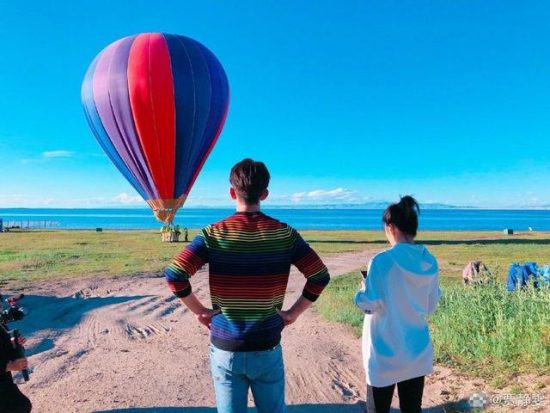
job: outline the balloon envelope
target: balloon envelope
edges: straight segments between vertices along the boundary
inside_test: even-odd
[[[160,221],[171,223],[178,208],[183,205],[204,163],[220,135],[227,114],[229,101],[229,88],[226,75],[219,61],[206,47],[194,40],[184,36],[161,33],[146,33],[123,38],[111,44],[98,54],[88,69],[82,85],[82,102],[89,125],[100,145],[114,164],[136,190],[148,203]]]

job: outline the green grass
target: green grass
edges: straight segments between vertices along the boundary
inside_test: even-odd
[[[510,236],[497,232],[482,231],[478,232],[438,231],[429,231],[420,233],[417,242],[425,244],[438,259],[442,276],[455,279],[469,260],[481,260],[494,268],[507,268],[510,263],[516,261],[533,261],[541,263],[550,261],[550,233],[544,232],[521,233]],[[367,250],[381,250],[388,247],[383,231],[301,231],[304,236],[319,253],[337,253]]]
[[[539,290],[529,289],[512,293],[507,292],[503,283],[499,282],[473,288],[466,288],[455,285],[446,287],[438,310],[430,320],[435,348],[438,361],[470,370],[477,375],[490,374],[494,377],[501,374],[509,377],[517,373],[533,373],[550,374],[549,362],[550,340],[550,289],[544,288]]]
[[[315,307],[322,317],[328,320],[346,324],[352,327],[354,332],[357,337],[361,336],[361,332],[363,321],[363,314],[353,303],[353,298],[357,290],[360,286],[361,277],[359,272],[353,272],[332,279],[330,283],[316,302]]]
[[[75,278],[97,276],[120,276],[148,272],[157,272],[162,270],[171,258],[183,248],[184,243],[160,243],[160,233],[153,231],[127,231],[123,232],[109,231],[100,232],[90,231],[21,231],[19,232],[0,233],[0,282],[28,282],[47,279],[52,280],[66,278]],[[197,232],[191,231],[190,238]]]
[[[0,234],[0,281],[30,282],[36,280],[99,276],[117,276],[148,272],[160,272],[169,260],[183,248],[184,243],[161,243],[158,231],[106,231],[98,233],[94,231],[13,231]],[[456,278],[468,260],[481,259],[491,265],[507,266],[510,261],[532,260],[542,262],[550,256],[550,235],[542,233],[528,233],[510,236],[495,232],[424,232],[419,240],[426,243],[439,260],[443,277]],[[368,250],[377,251],[387,247],[383,231],[301,231],[304,237],[320,255]],[[190,240],[198,230],[190,230]]]
[[[156,231],[55,231],[12,231],[0,234],[0,282],[25,282],[98,276],[114,277],[147,272],[160,272],[166,266],[170,259],[184,247],[186,243],[160,243],[160,234]],[[302,233],[321,254],[328,254],[362,250],[370,247],[370,241],[381,242],[380,233],[364,233],[356,231],[306,231]],[[190,230],[188,238],[192,239],[199,230]]]
[[[467,288],[454,281],[443,280],[443,297],[436,312],[429,320],[437,361],[456,368],[467,374],[492,380],[492,384],[507,383],[515,374],[532,373],[544,375],[550,374],[549,360],[550,342],[550,289],[546,288],[537,291],[530,289],[511,294],[506,291],[504,283],[499,281],[474,288]],[[352,298],[359,285],[360,277],[358,273],[351,273],[333,280],[316,304],[316,308],[324,318],[350,325],[358,337],[361,333],[363,314],[352,304]]]

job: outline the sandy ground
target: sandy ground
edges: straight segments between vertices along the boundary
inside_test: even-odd
[[[139,276],[111,279],[87,279],[38,284],[24,291],[27,296],[23,303],[30,310],[26,319],[11,325],[20,329],[28,338],[27,352],[32,367],[31,382],[21,384],[21,388],[32,400],[35,412],[163,412],[213,413],[215,404],[207,353],[208,333],[168,290],[162,277],[151,273]],[[360,342],[347,327],[325,321],[311,310],[283,332],[283,343],[287,380],[286,395],[290,413],[327,412],[362,412],[364,408],[365,385]],[[488,386],[480,380],[466,379],[441,366],[437,366],[434,374],[428,378],[424,396],[425,412],[467,411],[468,399],[474,393],[488,390]],[[327,257],[325,261],[333,277],[363,266],[371,253],[363,252]],[[305,280],[298,272],[292,272],[284,308],[289,306],[301,292]],[[207,273],[204,269],[194,277],[194,291],[205,300],[208,295]],[[531,392],[546,395],[545,404],[549,406],[548,388]],[[518,411],[498,405],[493,411]],[[532,406],[522,411],[536,411]],[[396,396],[393,405],[398,406]]]

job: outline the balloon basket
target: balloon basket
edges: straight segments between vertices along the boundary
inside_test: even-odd
[[[170,224],[166,224],[162,227],[160,232],[161,236],[161,241],[164,242],[179,242],[179,237],[181,233],[181,231],[179,225],[175,225],[175,227],[171,222]]]
[[[179,234],[167,232],[165,233],[161,233],[161,241],[164,242],[179,242],[179,238],[180,234]]]

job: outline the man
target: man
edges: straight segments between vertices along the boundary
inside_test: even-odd
[[[284,392],[284,369],[280,339],[284,326],[291,324],[316,300],[331,278],[326,267],[317,255],[294,229],[260,212],[260,202],[267,198],[270,176],[265,164],[245,158],[233,167],[230,174],[230,196],[236,203],[236,213],[221,221],[208,226],[176,257],[165,271],[165,276],[170,288],[211,332],[210,359],[219,413],[245,413],[247,408],[247,395],[250,387],[259,413],[281,413],[285,411]],[[289,310],[281,311],[291,265],[295,265],[307,278],[302,294]],[[205,263],[209,263],[209,282],[213,309],[206,308],[193,293],[189,280]]]

